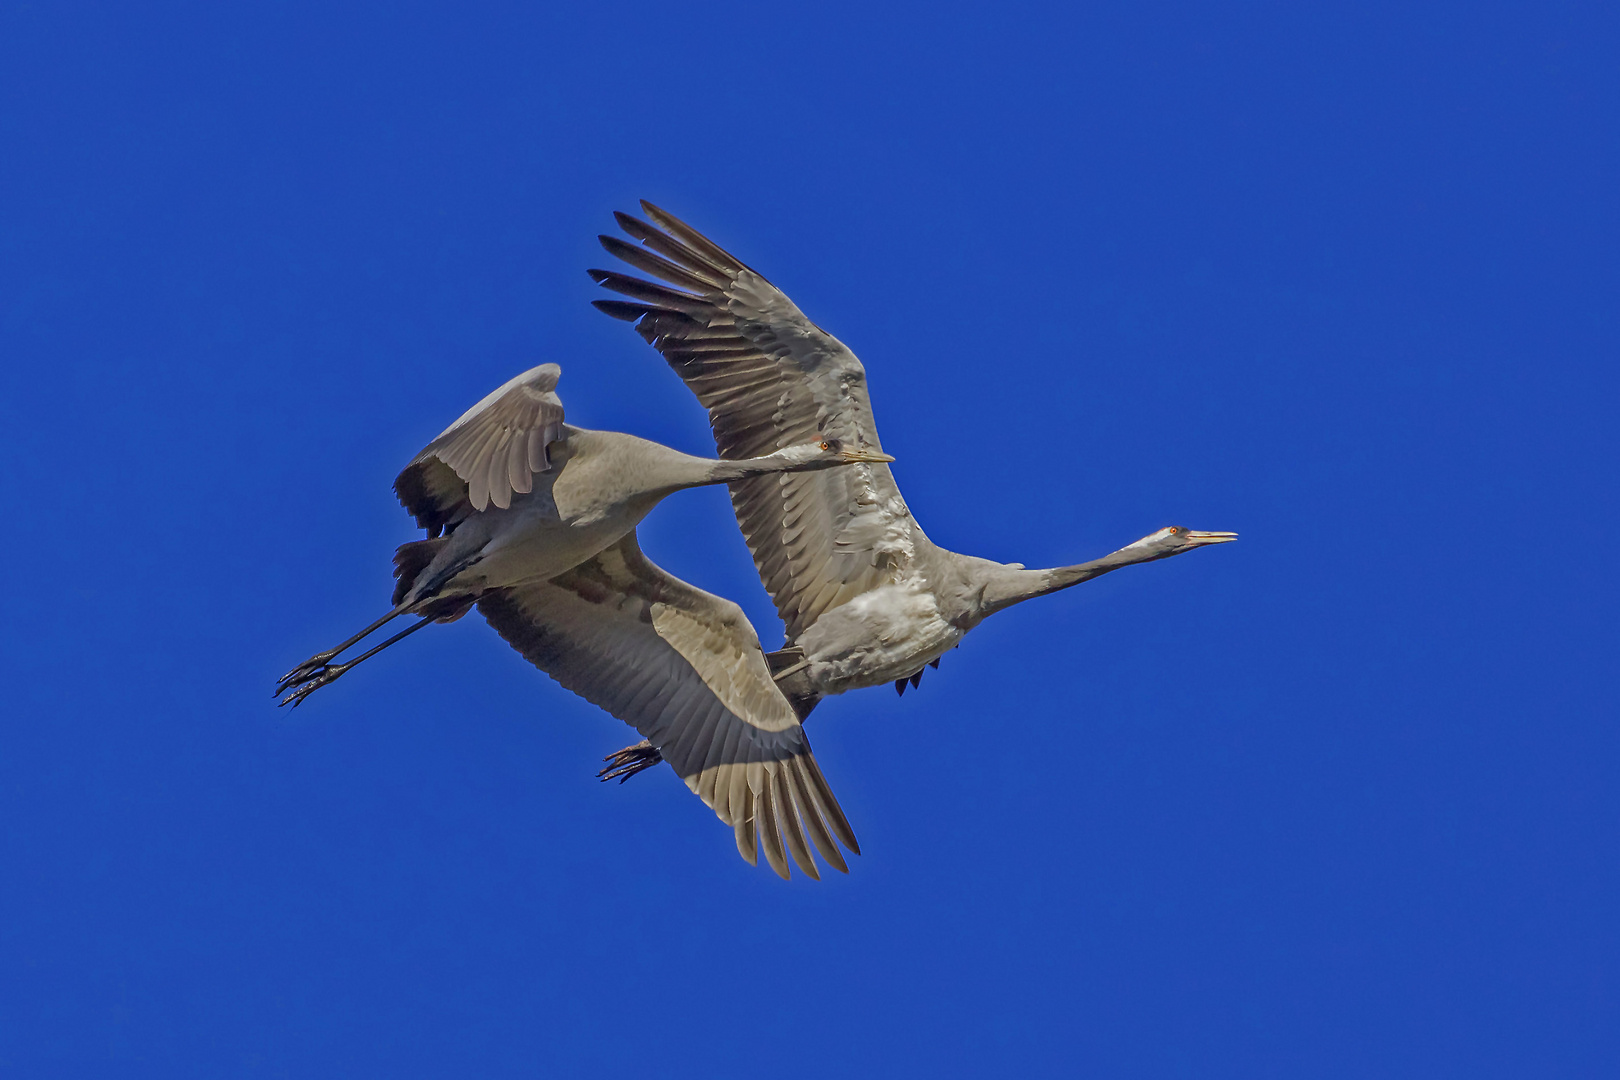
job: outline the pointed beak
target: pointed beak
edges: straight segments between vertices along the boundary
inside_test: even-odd
[[[1206,545],[1223,543],[1236,540],[1239,536],[1234,532],[1206,532],[1189,530],[1185,535],[1186,539],[1198,545]]]
[[[848,463],[889,463],[897,460],[892,456],[882,453],[859,450],[847,450],[841,452],[839,456]]]

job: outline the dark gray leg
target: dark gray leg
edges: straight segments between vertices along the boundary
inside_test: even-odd
[[[278,695],[284,695],[277,705],[297,705],[315,690],[330,683],[360,663],[434,621],[430,615],[352,660],[338,665],[323,663],[310,669],[308,662],[288,675],[278,687]]]
[[[361,631],[333,648],[317,653],[290,671],[279,680],[273,696],[280,696],[290,686],[303,681],[329,664],[331,660],[403,613],[405,609],[397,607]]]

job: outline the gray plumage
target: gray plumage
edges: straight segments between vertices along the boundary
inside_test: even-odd
[[[561,369],[547,363],[514,378],[474,406],[412,460],[395,481],[396,494],[429,537],[402,546],[395,555],[396,585],[392,609],[359,634],[297,666],[277,683],[282,704],[297,704],[369,657],[434,621],[458,619],[475,604],[506,641],[563,685],[632,725],[646,737],[644,757],[669,761],[687,783],[735,832],[739,850],[752,864],[761,845],[771,866],[785,878],[788,855],[810,876],[818,876],[806,836],[831,866],[846,869],[833,838],[858,853],[853,833],[819,770],[792,706],[774,682],[754,629],[736,605],[683,583],[648,561],[638,548],[634,528],[662,498],[682,488],[893,460],[825,436],[744,460],[700,459],[633,436],[568,426],[556,389]],[[402,614],[420,617],[412,626],[344,664],[337,656]]]
[[[500,509],[510,508],[512,495],[531,493],[534,474],[550,471],[549,445],[563,439],[563,407],[555,392],[561,369],[556,364],[545,364],[518,375],[482,399],[418,454],[396,481],[396,492],[414,515],[436,517],[437,498],[425,504],[414,489],[438,466],[456,473],[456,483],[445,482],[444,492],[459,496],[458,484],[464,484],[466,501],[475,511],[483,511],[492,503]],[[426,521],[418,521],[434,535],[438,533]]]
[[[1235,539],[1235,534],[1164,528],[1098,561],[1040,571],[947,551],[933,544],[913,518],[887,465],[874,462],[832,472],[743,479],[730,484],[733,506],[760,575],[786,628],[787,644],[772,657],[776,678],[803,718],[821,697],[890,682],[901,692],[991,613],[1120,568]],[[608,270],[589,271],[596,283],[631,299],[594,302],[605,314],[634,323],[639,333],[662,354],[707,410],[721,458],[746,458],[813,437],[832,436],[853,447],[881,451],[862,364],[846,346],[816,325],[762,275],[669,213],[643,201],[649,222],[619,212],[617,222],[640,246],[604,235],[604,249],[667,285]]]
[[[498,590],[481,597],[478,608],[503,639],[561,684],[634,726],[718,816],[734,827],[739,853],[754,864],[757,832],[770,865],[784,878],[789,875],[783,848],[809,876],[819,877],[805,840],[806,833],[829,865],[847,871],[833,837],[858,854],[856,838],[820,772],[795,713],[772,680],[755,631],[737,605],[693,587],[655,566],[642,554],[633,532],[590,560],[550,580]]]

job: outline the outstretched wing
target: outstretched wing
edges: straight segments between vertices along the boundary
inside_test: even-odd
[[[479,610],[507,642],[562,685],[630,724],[650,741],[696,794],[734,829],[739,852],[753,865],[757,859],[756,835],[772,868],[785,879],[790,874],[783,848],[810,877],[819,877],[805,834],[832,867],[848,870],[833,837],[858,854],[855,837],[813,758],[803,727],[771,678],[754,630],[738,606],[674,578],[642,555],[633,532],[596,557],[550,581],[501,590],[479,599]]]
[[[660,352],[707,409],[721,458],[745,458],[830,436],[851,446],[881,452],[861,363],[851,351],[804,316],[786,296],[762,276],[671,215],[643,201],[642,206],[655,225],[618,212],[620,226],[643,246],[605,235],[599,239],[610,253],[676,288],[609,271],[590,270],[593,280],[632,299],[594,302],[612,317],[634,322],[639,333]],[[913,555],[913,520],[886,464],[861,464],[841,469],[750,478],[730,485],[735,512],[765,587],[775,601],[791,642],[828,610],[892,580]]]
[[[555,392],[561,367],[545,363],[519,375],[482,399],[418,454],[394,482],[401,504],[435,537],[446,524],[464,517],[468,510],[483,511],[492,503],[502,509],[510,507],[513,494],[531,492],[534,474],[551,469],[547,446],[563,437],[563,406]]]

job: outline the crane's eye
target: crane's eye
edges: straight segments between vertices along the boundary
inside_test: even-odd
[[[828,451],[832,449],[832,444],[828,441],[822,441],[820,444],[820,449],[824,451]]]

